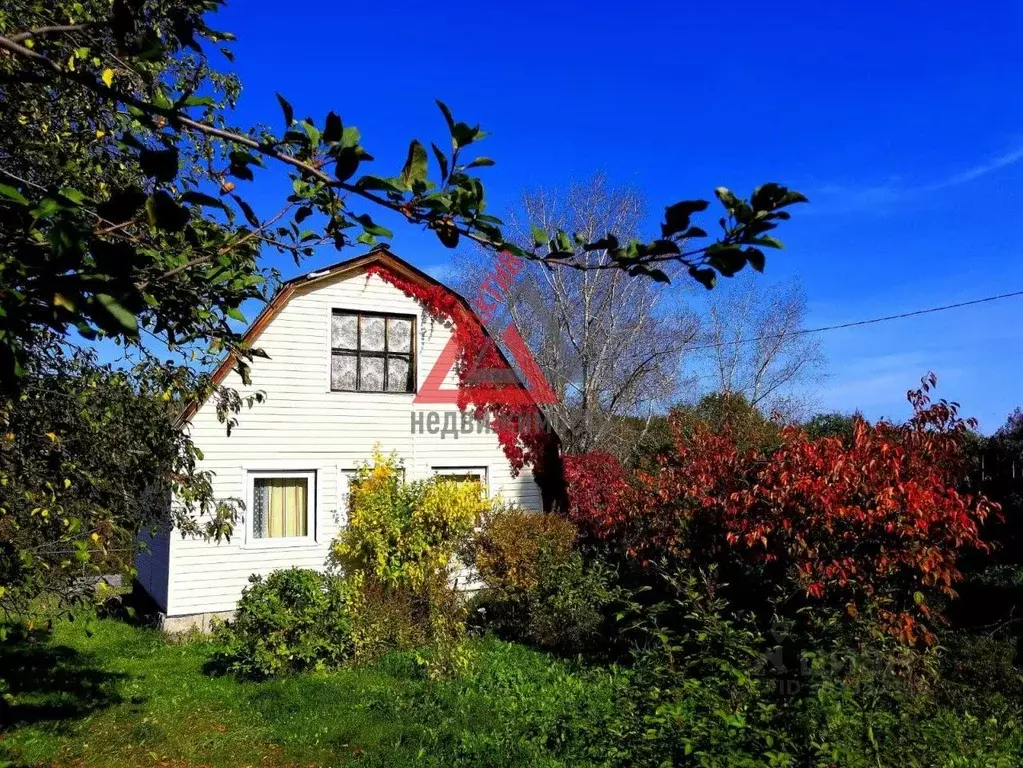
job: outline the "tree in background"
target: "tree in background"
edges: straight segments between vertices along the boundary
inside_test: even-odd
[[[644,277],[612,269],[613,257],[607,248],[589,249],[576,245],[573,259],[582,269],[552,269],[541,262],[526,262],[495,320],[497,324],[511,322],[525,341],[558,398],[558,402],[542,406],[568,453],[604,450],[626,458],[635,446],[634,434],[623,421],[636,416],[647,428],[655,412],[664,412],[678,397],[684,348],[696,338],[698,321],[679,301],[678,291]],[[526,248],[532,240],[531,225],[546,230],[572,230],[593,241],[608,232],[623,242],[638,235],[644,214],[643,196],[635,189],[611,185],[599,175],[561,191],[540,189],[524,193],[520,209],[511,214],[510,239]],[[465,256],[459,287],[465,296],[479,296],[488,253],[478,250]],[[670,277],[679,276],[678,266],[666,268]]]
[[[968,600],[961,601],[957,608],[956,623],[962,626],[973,628],[983,625],[986,629],[1012,627],[1015,634],[1019,636],[1020,609],[1023,604],[1023,410],[1016,408],[996,432],[988,437],[974,433],[968,447],[971,463],[970,470],[963,483],[970,491],[985,494],[1000,504],[1000,513],[985,522],[984,535],[992,544],[991,556],[970,558],[964,566],[967,577]]]
[[[979,486],[986,494],[1002,503],[1002,514],[999,520],[992,521],[991,532],[1000,543],[998,559],[1019,569],[1023,564],[1023,502],[1023,410],[1017,407],[1007,418],[1005,423],[989,438],[979,446],[981,464]],[[1018,575],[1014,578],[1019,582],[1023,582],[1023,575]]]
[[[798,333],[805,328],[806,298],[798,284],[771,285],[741,277],[729,284],[725,290],[717,291],[707,296],[707,310],[701,317],[700,354],[704,357],[699,367],[706,389],[741,395],[751,404],[766,411],[776,410],[788,417],[797,417],[805,403],[796,390],[799,385],[818,382],[823,374],[824,359],[818,339],[812,335]]]
[[[857,420],[863,420],[863,414],[858,411],[852,414],[845,414],[836,412],[816,414],[804,424],[804,429],[811,438],[826,437],[839,437],[845,440],[849,440],[853,437],[854,426]]]

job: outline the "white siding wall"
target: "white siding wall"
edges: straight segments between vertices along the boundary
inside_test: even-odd
[[[351,393],[329,391],[330,317],[333,308],[417,314],[417,386],[421,386],[451,334],[449,328],[428,318],[419,304],[379,278],[363,272],[299,288],[254,344],[267,352],[271,359],[257,359],[252,366],[252,389],[265,391],[267,401],[242,412],[230,438],[211,404],[199,408],[189,427],[196,443],[204,452],[203,468],[214,471],[217,496],[247,499],[247,472],[262,470],[312,470],[316,472],[315,542],[300,546],[255,547],[239,525],[230,543],[214,544],[173,534],[170,540],[167,616],[232,610],[250,575],[290,566],[322,568],[332,539],[345,518],[346,471],[368,458],[375,444],[404,458],[408,478],[430,476],[433,467],[486,467],[491,494],[533,509],[541,506],[540,493],[528,470],[514,478],[494,433],[446,435],[411,432],[412,412],[433,410],[458,414],[456,405],[413,405],[413,394]],[[244,392],[236,373],[225,382]]]

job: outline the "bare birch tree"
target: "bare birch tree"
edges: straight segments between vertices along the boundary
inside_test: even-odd
[[[699,343],[700,370],[704,378],[704,389],[743,395],[750,403],[765,412],[775,410],[787,416],[796,416],[805,394],[798,393],[801,386],[822,379],[824,367],[824,357],[817,337],[798,332],[805,328],[806,298],[798,282],[770,285],[762,277],[738,276],[707,295]]]
[[[695,315],[680,301],[682,279],[670,286],[614,269],[577,269],[526,262],[503,312],[494,319],[497,333],[510,321],[525,340],[560,402],[543,408],[569,452],[604,449],[626,458],[636,441],[635,420],[629,430],[622,427],[625,417],[649,418],[678,400],[684,348],[696,340],[699,328]],[[535,190],[524,194],[520,207],[509,219],[513,242],[531,243],[531,225],[549,231],[561,229],[583,233],[592,242],[611,232],[623,242],[638,235],[644,207],[642,197],[634,188],[610,186],[602,175],[563,190]],[[485,274],[485,270],[472,267],[487,255],[475,253],[463,256],[459,288],[467,295],[475,295],[477,275]],[[606,250],[578,251],[575,259],[590,268],[611,262]]]

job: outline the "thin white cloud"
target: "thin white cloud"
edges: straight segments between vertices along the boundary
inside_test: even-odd
[[[843,411],[862,409],[869,418],[887,417],[894,418],[905,418],[909,410],[903,397],[908,390],[917,386],[921,377],[934,367],[934,357],[923,350],[910,349],[892,353],[850,355],[835,358],[842,361],[837,367],[830,383],[819,391],[819,397],[825,408]],[[957,371],[944,368],[939,373],[943,381],[955,379]]]
[[[929,183],[919,184],[907,184],[901,177],[891,176],[879,183],[863,185],[829,184],[819,186],[807,193],[811,200],[819,204],[807,210],[823,213],[843,213],[869,209],[880,209],[889,204],[911,201],[925,195],[966,184],[1015,164],[1023,160],[1023,146],[1020,146],[989,161]]]
[[[989,162],[976,166],[965,171],[951,176],[941,181],[921,188],[920,191],[930,192],[953,187],[970,182],[976,179],[994,172],[1023,160],[1023,146],[1000,156]]]

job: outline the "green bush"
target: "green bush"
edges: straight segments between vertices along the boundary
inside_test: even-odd
[[[665,576],[669,599],[649,606],[634,605],[637,619],[629,625],[635,653],[627,685],[621,686],[613,718],[607,725],[607,752],[613,765],[644,766],[689,765],[707,768],[787,766],[795,765],[792,746],[772,697],[775,687],[765,668],[765,640],[745,616],[733,614],[717,592],[719,586],[708,576],[681,573]]]
[[[236,617],[217,630],[215,639],[223,646],[214,657],[214,668],[252,678],[262,679],[290,673],[336,668],[353,655],[352,607],[357,597],[353,585],[338,577],[309,570],[293,568],[273,572],[265,578],[253,575],[239,602]]]
[[[473,598],[470,612],[479,626],[507,639],[519,640],[562,653],[579,653],[604,645],[609,636],[608,616],[626,593],[617,584],[616,573],[598,559],[588,560],[572,548],[577,533],[571,523],[556,516],[508,508],[489,516],[469,549],[470,559],[486,587]]]
[[[826,653],[814,652],[809,685],[794,705],[787,727],[814,765],[839,765],[854,768],[875,768],[879,766],[940,766],[951,768],[982,766],[1016,766],[1023,751],[1023,721],[1019,703],[982,691],[961,697],[943,695],[938,651],[920,650],[898,645],[876,633],[865,634],[859,644],[831,647]]]
[[[966,703],[979,697],[983,698],[994,695],[1023,698],[1023,675],[1016,663],[1017,651],[1017,639],[1013,637],[970,634],[966,632],[956,632],[947,634],[941,641],[943,649],[940,655],[942,676],[941,693],[948,701]]]
[[[539,558],[537,585],[527,593],[527,620],[525,639],[540,647],[564,653],[577,653],[595,649],[612,635],[610,615],[613,609],[621,603],[626,592],[616,584],[616,573],[600,560],[586,561],[580,553],[573,552],[563,559],[544,552]]]
[[[345,573],[361,573],[374,581],[391,586],[416,588],[446,579],[457,552],[489,505],[480,483],[454,481],[437,478],[405,482],[401,462],[394,453],[386,457],[376,449],[372,461],[359,467],[350,483],[348,521],[331,546],[330,563]]]
[[[1012,676],[1010,645],[971,638],[974,656],[970,663],[944,672],[959,676],[958,684],[977,692],[957,699],[943,694],[941,652],[904,646],[862,621],[849,624],[825,615],[805,616],[801,625],[786,622],[776,627],[774,641],[760,633],[747,614],[737,612],[721,597],[723,585],[714,581],[713,572],[700,576],[683,572],[668,577],[670,599],[646,606],[633,605],[637,618],[631,625],[636,658],[615,691],[614,714],[605,724],[604,752],[610,764],[634,766],[691,765],[705,768],[795,766],[866,768],[889,766],[963,768],[975,766],[1017,766],[1023,750],[1023,714],[1019,702],[989,688],[1010,686],[994,682],[997,675]],[[796,654],[784,658],[788,671],[774,653],[780,637]]]
[[[424,666],[432,677],[460,671],[458,647],[465,636],[466,609],[465,600],[445,582],[433,582],[416,587],[385,584],[358,574],[354,578],[358,586],[349,605],[353,659],[361,663],[374,661],[389,651],[419,649]]]

